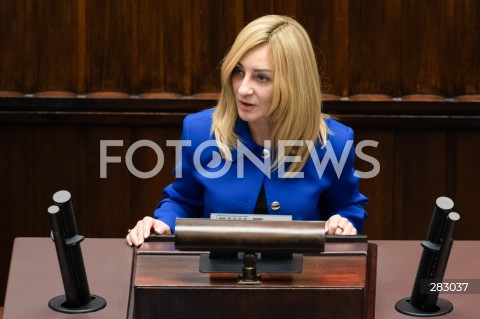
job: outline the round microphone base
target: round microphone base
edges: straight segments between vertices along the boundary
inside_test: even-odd
[[[107,303],[105,299],[99,296],[93,295],[90,296],[90,300],[85,304],[81,306],[75,307],[71,307],[67,305],[66,295],[61,295],[51,299],[48,304],[49,307],[54,310],[59,312],[71,314],[87,313],[97,311],[104,308]]]
[[[398,301],[395,305],[395,309],[399,312],[403,314],[418,317],[431,317],[440,316],[449,313],[453,310],[453,304],[449,301],[445,299],[438,298],[435,310],[429,311],[424,311],[413,306],[410,302],[410,298],[405,298]]]

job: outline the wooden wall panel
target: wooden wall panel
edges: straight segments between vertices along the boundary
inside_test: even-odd
[[[0,203],[0,224],[7,230],[16,236],[26,236],[35,232],[35,226],[33,222],[35,211],[33,206],[31,205],[35,198],[36,189],[34,183],[34,167],[35,159],[32,155],[32,151],[33,139],[32,132],[27,130],[23,127],[9,126],[0,126],[0,174],[1,178],[0,187],[1,198]],[[12,242],[7,243],[0,239],[0,245],[2,245],[2,252],[10,252]]]
[[[69,190],[74,198],[75,208],[79,212],[84,212],[84,202],[81,185],[86,182],[85,159],[86,159],[81,132],[78,128],[73,126],[51,125],[35,125],[29,129],[32,135],[32,144],[28,155],[32,157],[32,162],[33,176],[31,182],[31,186],[35,191],[29,203],[34,207],[32,222],[35,228],[33,233],[37,236],[47,236],[51,227],[51,218],[47,211],[48,207],[54,203],[52,197],[55,192],[66,189]],[[83,214],[79,214],[80,219]]]
[[[32,6],[30,1],[0,1],[0,52],[2,52],[0,58],[0,90],[27,92],[31,92],[33,88],[33,76],[32,71],[36,65],[34,62],[35,57],[30,55],[33,51],[33,35],[31,31],[33,29]]]
[[[197,1],[192,1],[192,9],[191,28],[191,59],[190,63],[192,83],[191,92],[185,92],[192,94],[206,92],[218,92],[220,87],[220,76],[219,67],[222,59],[230,47],[236,37],[237,21],[241,25],[242,17],[236,17],[236,6],[232,1],[224,0],[220,1],[210,0],[199,0]]]
[[[84,143],[84,148],[87,155],[86,170],[86,182],[83,186],[84,200],[86,204],[85,210],[85,215],[89,217],[86,221],[85,233],[91,236],[95,234],[102,237],[121,237],[126,232],[124,216],[129,216],[130,210],[132,206],[132,199],[130,195],[131,189],[131,175],[125,165],[124,157],[129,146],[132,142],[130,132],[130,128],[125,126],[94,126],[92,127],[87,127]],[[121,157],[122,163],[113,163],[107,165],[107,178],[100,178],[100,140],[114,140],[123,141],[123,146],[119,147],[107,147],[107,156],[117,156]]]
[[[392,96],[402,96],[401,87],[397,84],[401,81],[402,71],[407,71],[401,67],[401,35],[398,30],[400,24],[401,0],[381,1],[375,0],[349,2],[348,58],[345,62],[348,67],[349,80],[347,86],[349,95],[365,93],[385,94]]]
[[[244,1],[236,1],[243,9],[241,13],[244,15],[243,20],[243,24],[240,28],[236,30],[237,34],[242,29],[244,24],[251,21],[260,16],[277,13],[275,9],[276,9],[275,4],[284,4],[284,1],[265,0],[261,0],[256,2],[255,6],[249,5]],[[291,5],[297,1],[291,1],[290,4]]]
[[[301,13],[299,21],[308,31],[316,51],[320,73],[322,78],[322,91],[326,93],[342,96],[348,96],[350,92],[348,88],[349,78],[349,67],[348,63],[349,49],[349,5],[348,1],[307,1],[302,3]],[[311,18],[311,13],[315,13],[315,19]]]
[[[183,17],[191,16],[191,8],[188,1],[150,0],[152,1],[143,1],[139,4],[137,20],[139,25],[136,37],[138,38],[138,53],[136,59],[138,67],[137,81],[138,85],[133,93],[156,92],[191,92],[191,83],[190,70],[191,72],[192,33],[190,20]]]
[[[479,49],[471,49],[479,45],[480,30],[478,19],[480,15],[480,3],[473,1],[459,1],[451,0],[443,1],[441,6],[434,2],[408,0],[403,1],[402,10],[401,30],[402,34],[401,41],[403,75],[403,95],[416,93],[425,94],[437,94],[447,96],[478,93],[480,88],[477,80],[480,67],[478,54],[473,53]]]
[[[355,145],[364,141],[370,140],[378,143],[377,147],[366,147],[362,149],[362,152],[378,161],[380,165],[380,171],[375,177],[361,179],[359,187],[361,192],[369,198],[369,202],[365,207],[369,215],[365,222],[365,227],[363,233],[368,234],[373,237],[384,238],[390,238],[395,232],[396,224],[395,226],[394,214],[388,213],[395,211],[395,200],[394,181],[395,171],[394,166],[395,152],[394,133],[386,130],[357,129],[355,132]],[[359,158],[357,152],[357,158],[355,164],[355,169],[362,172],[368,172],[374,169],[373,164]]]
[[[395,195],[393,199],[395,209],[393,213],[393,221],[394,229],[391,235],[394,239],[417,239],[427,236],[427,225],[429,225],[437,196],[453,196],[447,193],[447,165],[446,133],[441,131],[419,130],[403,130],[395,133],[394,183],[392,191]]]
[[[455,133],[455,148],[449,149],[455,156],[454,171],[455,178],[451,181],[453,185],[453,189],[456,205],[454,209],[461,215],[461,219],[458,225],[457,233],[461,234],[462,238],[474,240],[478,240],[478,228],[479,222],[478,217],[480,214],[480,206],[478,198],[480,175],[479,162],[480,164],[480,150],[478,146],[480,141],[480,132],[476,131],[466,131]]]
[[[2,90],[11,90],[32,93],[45,90],[61,90],[76,91],[79,71],[78,66],[78,56],[76,3],[72,1],[59,2],[55,1],[21,1],[17,2],[5,1],[0,4],[0,13],[2,24],[0,38],[0,46],[2,53],[0,63],[2,71],[0,77],[0,86]]]
[[[77,6],[75,1],[63,1],[50,0],[46,1],[32,1],[32,29],[28,31],[32,32],[33,51],[30,51],[27,58],[35,61],[34,67],[30,72],[33,79],[32,92],[52,90],[76,91],[77,87],[79,70],[78,57],[78,33]]]
[[[450,71],[447,77],[451,79],[447,84],[450,90],[446,95],[465,94],[478,94],[480,90],[480,81],[478,81],[478,77],[480,69],[480,55],[478,54],[480,41],[480,3],[477,1],[459,1],[453,10],[449,11],[452,16],[453,23],[451,27],[452,39],[449,46],[451,54],[450,59],[455,61],[454,66],[449,68]]]
[[[132,129],[132,141],[148,140],[159,146],[163,153],[164,157],[164,163],[159,173],[152,177],[146,178],[141,178],[132,176],[130,179],[132,203],[130,210],[129,219],[135,221],[147,216],[151,216],[157,204],[162,198],[161,192],[165,186],[174,181],[174,176],[173,171],[175,164],[175,147],[165,145],[168,140],[179,140],[181,133],[181,128],[177,126],[159,125],[158,127],[154,126],[140,127]],[[136,168],[143,172],[149,172],[157,165],[158,158],[156,153],[148,147],[141,147],[134,153],[133,162]],[[129,223],[128,227],[134,226],[134,223]]]
[[[446,71],[451,65],[452,61],[449,61],[448,50],[449,43],[452,39],[449,33],[444,31],[446,21],[447,5],[441,6],[432,5],[427,1],[420,2],[414,1],[405,1],[402,12],[402,22],[401,27],[402,36],[402,63],[405,67],[405,69],[410,71],[409,76],[405,78],[404,87],[405,92],[411,93],[430,94],[441,94],[442,85],[446,80]],[[444,4],[448,4],[447,0]]]
[[[184,95],[220,91],[218,66],[237,34],[247,22],[266,14],[282,14],[294,17],[306,28],[319,52],[319,67],[324,77],[324,88],[328,93],[344,97],[362,93],[391,95],[395,97],[413,94],[434,94],[451,97],[467,94],[480,94],[480,59],[478,54],[480,43],[480,3],[473,0],[417,1],[411,0],[369,1],[265,0],[252,2],[241,0],[147,0],[97,1],[93,0],[55,1],[24,0],[15,2],[5,1],[0,4],[0,67],[0,91],[11,90],[29,94],[41,91],[72,91],[81,94],[97,91],[120,91],[132,96],[147,92],[174,92]]]
[[[107,91],[134,92],[138,83],[138,71],[136,65],[136,58],[138,54],[138,45],[136,36],[138,25],[138,6],[134,5],[134,1],[123,1],[107,0],[102,2],[96,1],[87,1],[85,10],[86,16],[86,93],[97,91]]]

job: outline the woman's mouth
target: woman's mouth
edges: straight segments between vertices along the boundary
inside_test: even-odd
[[[243,109],[247,111],[251,110],[255,105],[253,104],[242,101],[238,101],[238,103],[241,109]]]

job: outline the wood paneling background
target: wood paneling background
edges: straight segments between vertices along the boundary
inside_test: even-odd
[[[0,306],[3,302],[13,238],[21,236],[49,236],[50,221],[46,211],[56,190],[65,189],[72,191],[80,232],[87,237],[122,237],[138,218],[151,213],[164,186],[173,180],[174,149],[165,147],[166,139],[178,139],[184,115],[215,105],[215,99],[198,99],[198,94],[219,92],[219,64],[237,34],[246,23],[261,15],[273,13],[293,16],[307,29],[317,49],[324,91],[331,95],[325,103],[326,110],[355,129],[357,142],[366,139],[379,141],[379,147],[364,150],[381,163],[381,173],[373,179],[362,180],[361,189],[370,199],[365,233],[372,239],[424,239],[436,196],[452,196],[462,217],[457,230],[458,239],[480,239],[476,186],[480,177],[477,167],[480,160],[480,101],[480,2],[472,0],[417,1],[413,0],[318,1],[314,0],[178,0],[42,0],[0,1],[0,177]],[[127,171],[124,155],[129,146],[140,139],[152,140],[165,150],[165,164],[159,175],[149,179],[139,179]],[[111,147],[108,154],[122,156],[122,164],[108,164],[108,179],[99,178],[99,140],[123,140],[123,147]],[[156,162],[153,150],[142,148],[135,153],[134,162],[138,169],[148,171]],[[177,99],[142,99],[142,93],[172,92],[180,95]],[[90,98],[93,92],[119,92],[120,98],[102,99]],[[369,163],[357,161],[358,170],[370,170]],[[460,97],[465,95],[474,102],[461,102]]]
[[[324,88],[328,93],[340,96],[349,96],[361,93],[376,93],[398,96],[414,94],[434,94],[450,97],[467,94],[478,94],[480,90],[478,75],[480,71],[480,3],[474,0],[417,1],[413,0],[318,1],[312,0],[261,0],[257,1],[223,0],[107,0],[103,1],[87,0],[25,0],[21,1],[1,1],[0,6],[0,90],[17,91],[31,94],[42,91],[61,90],[83,94],[99,91],[118,91],[136,95],[147,92],[175,92],[184,95],[219,91],[218,65],[244,24],[264,14],[283,14],[295,17],[308,31],[319,52],[321,70],[324,75]]]

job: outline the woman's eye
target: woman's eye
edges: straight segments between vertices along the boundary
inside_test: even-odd
[[[257,77],[260,81],[265,82],[266,82],[270,81],[270,77],[266,75],[262,74],[259,74]]]
[[[232,75],[243,75],[243,70],[239,67],[235,67],[232,72]]]

